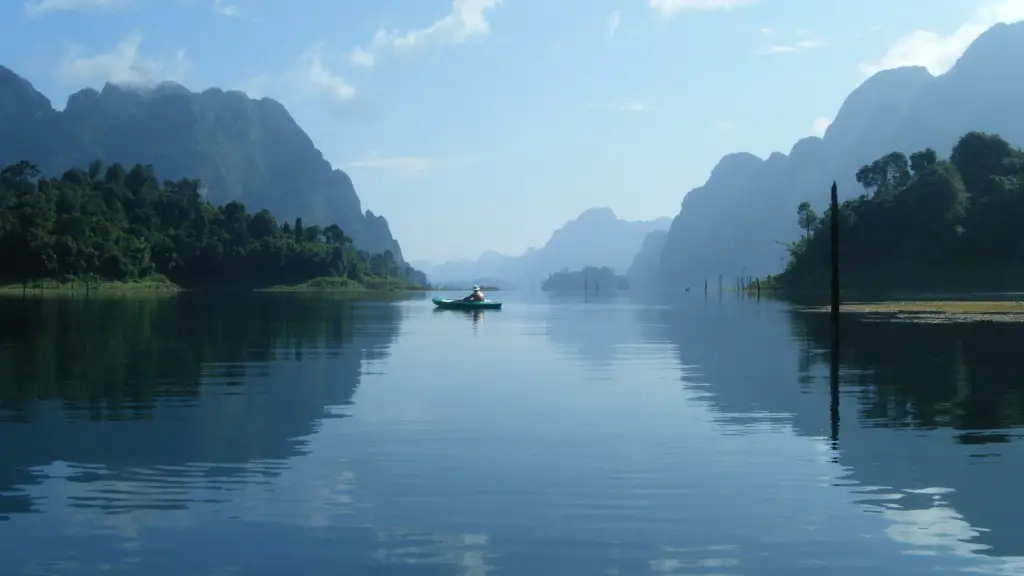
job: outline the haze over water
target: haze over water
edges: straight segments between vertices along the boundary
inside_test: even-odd
[[[831,438],[826,317],[793,311],[787,304],[688,294],[670,303],[501,294],[506,309],[476,314],[434,311],[427,299],[363,301],[310,294],[250,294],[228,298],[187,294],[142,300],[0,299],[0,520],[0,574],[584,574],[911,574],[956,573],[1024,574],[1024,531],[1019,526],[1023,391],[1012,345],[1024,337],[1022,324],[943,325],[843,322],[839,438]]]

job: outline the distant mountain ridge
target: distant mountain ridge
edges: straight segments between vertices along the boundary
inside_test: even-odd
[[[437,264],[417,262],[416,267],[426,272],[431,282],[442,283],[469,278],[481,278],[500,279],[520,289],[536,290],[549,275],[566,269],[577,270],[585,266],[608,267],[621,274],[625,273],[648,233],[658,230],[667,230],[671,221],[668,217],[649,221],[629,221],[620,219],[609,207],[598,207],[587,210],[552,233],[548,241],[541,248],[530,248],[518,256],[508,256],[492,251],[485,252],[476,260],[463,259]]]
[[[375,254],[390,250],[400,263],[405,260],[385,218],[363,210],[349,175],[331,166],[281,103],[268,98],[252,99],[241,92],[211,88],[198,94],[170,81],[144,90],[107,83],[100,92],[89,87],[71,95],[64,110],[56,111],[48,99],[23,78],[4,66],[0,68],[0,166],[28,159],[48,174],[57,175],[72,167],[84,166],[97,159],[107,163],[152,164],[161,179],[196,178],[203,180],[206,198],[217,204],[240,200],[251,214],[265,207],[284,222],[303,217],[305,224],[338,224],[359,248]]]
[[[796,223],[796,205],[807,199],[819,213],[825,209],[832,180],[837,181],[841,200],[863,194],[863,189],[854,179],[857,168],[895,150],[908,153],[928,147],[948,151],[962,134],[973,130],[997,133],[1016,146],[1024,143],[1024,70],[1017,63],[1020,54],[1024,54],[1024,23],[995,25],[976,39],[950,71],[936,77],[920,66],[881,71],[866,80],[848,96],[823,138],[809,137],[796,142],[789,154],[773,153],[766,160],[745,152],[725,156],[713,170],[705,184],[688,192],[664,242],[651,242],[636,258],[638,272],[654,258],[660,262],[653,274],[630,282],[652,285],[658,282],[677,287],[701,285],[706,278],[716,284],[719,273],[727,278],[727,285],[738,276],[760,276],[781,271],[788,258],[785,244],[797,239],[801,233]]]

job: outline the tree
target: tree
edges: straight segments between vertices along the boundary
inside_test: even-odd
[[[937,153],[934,149],[926,148],[926,149],[910,154],[910,168],[914,175],[920,174],[930,167],[935,166],[938,160]]]
[[[965,186],[973,193],[987,193],[986,182],[990,176],[1000,176],[1004,174],[1003,163],[1017,154],[1007,142],[997,135],[977,132],[970,132],[959,139],[952,152],[950,160],[956,167],[964,181]]]
[[[802,201],[797,208],[798,221],[799,227],[805,231],[805,238],[809,237],[811,229],[817,224],[819,218],[808,201]]]
[[[873,191],[875,195],[884,194],[904,185],[908,182],[911,176],[908,158],[902,153],[897,151],[890,153],[859,169],[855,176],[857,181],[868,191]]]

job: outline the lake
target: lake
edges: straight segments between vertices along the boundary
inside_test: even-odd
[[[642,574],[1024,574],[1023,442],[1024,374],[1018,361],[1023,324],[930,325],[870,322],[851,317],[842,322],[838,413],[831,409],[828,318],[772,301],[686,294],[666,302],[502,294],[505,310],[473,313],[433,310],[427,296],[362,301],[330,295],[270,293],[227,296],[193,294],[137,299],[1,298],[0,310],[0,574],[181,574],[581,575]]]

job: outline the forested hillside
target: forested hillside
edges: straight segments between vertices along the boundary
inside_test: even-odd
[[[61,281],[100,279],[122,281],[145,279],[161,275],[183,286],[225,285],[255,287],[299,283],[322,277],[344,279],[340,284],[376,288],[408,287],[409,268],[388,251],[374,255],[356,249],[351,238],[337,225],[304,225],[301,218],[280,224],[267,209],[250,214],[237,200],[218,207],[200,197],[201,182],[190,178],[160,183],[151,167],[137,165],[128,170],[116,163],[106,167],[97,160],[84,169],[71,169],[58,178],[44,178],[34,164],[23,162],[5,167],[0,176],[0,282],[24,283],[45,279]]]
[[[854,176],[864,189],[859,197],[842,202],[839,209],[841,274],[843,289],[939,291],[1014,291],[1024,289],[1024,235],[1020,226],[1024,219],[1024,152],[1011,146],[998,135],[972,132],[959,139],[948,160],[940,159],[935,150],[925,149],[908,155],[894,151],[860,168]],[[791,258],[785,271],[772,280],[781,288],[791,290],[827,290],[830,274],[831,211],[819,218],[807,202],[797,208],[796,220],[804,236],[790,247]]]

